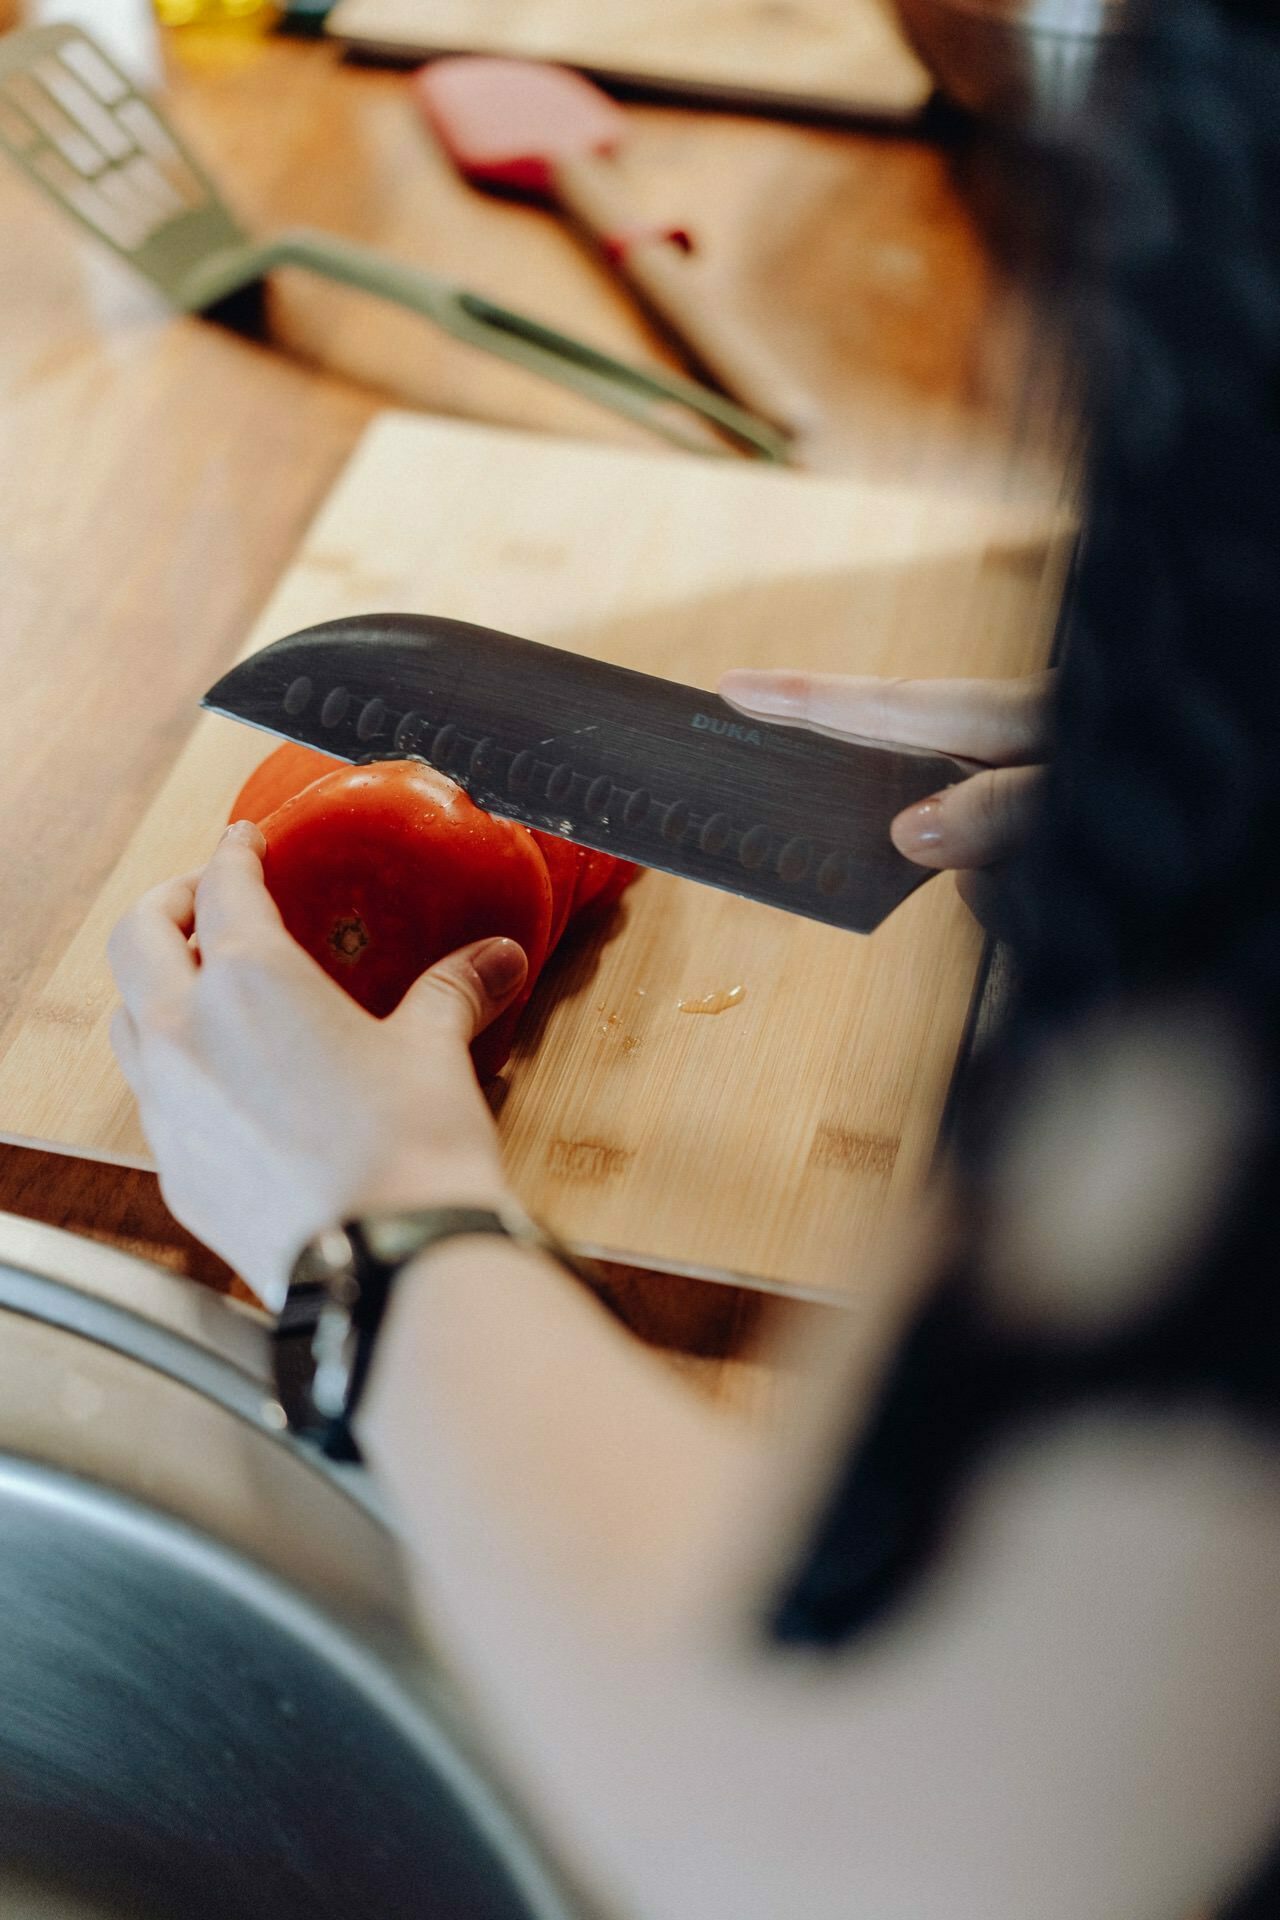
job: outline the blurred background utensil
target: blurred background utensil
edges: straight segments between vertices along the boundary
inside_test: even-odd
[[[815,425],[816,405],[752,334],[749,325],[724,302],[698,245],[683,226],[649,221],[631,203],[617,157],[627,135],[627,116],[617,104],[582,74],[561,66],[521,60],[464,56],[433,61],[413,76],[413,93],[425,119],[461,171],[474,183],[548,200],[571,219],[691,357],[697,369],[750,409],[790,435]]]
[[[52,200],[152,282],[172,306],[187,312],[209,311],[282,266],[300,266],[410,309],[456,337],[560,383],[685,447],[706,453],[714,448],[688,431],[688,414],[710,424],[757,458],[782,459],[786,445],[777,430],[728,399],[678,375],[632,366],[530,317],[347,239],[298,227],[256,240],[239,224],[211,180],[158,110],[94,41],[75,25],[58,25],[15,32],[0,39],[0,144]]]

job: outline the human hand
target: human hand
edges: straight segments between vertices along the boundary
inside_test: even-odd
[[[1025,838],[1034,815],[1043,769],[1035,764],[1043,753],[1053,674],[1048,672],[1017,679],[919,680],[738,669],[723,675],[718,691],[731,705],[752,716],[810,727],[833,737],[875,740],[953,754],[985,763],[981,771],[903,810],[890,825],[897,850],[918,864],[935,869],[957,869],[961,894],[979,915],[985,903],[985,872],[1013,854]]]
[[[496,1130],[467,1051],[472,1038],[514,999],[525,979],[525,956],[512,940],[489,939],[452,954],[423,975],[388,1019],[376,1020],[351,1000],[289,936],[263,882],[261,834],[246,821],[229,828],[204,871],[167,882],[148,893],[116,926],[108,949],[122,1003],[112,1020],[112,1044],[137,1100],[166,1201],[177,1218],[231,1264],[272,1307],[280,1305],[290,1264],[306,1239],[325,1225],[362,1209],[460,1200],[489,1205],[505,1194]]]

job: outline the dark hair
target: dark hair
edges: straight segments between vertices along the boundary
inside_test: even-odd
[[[999,913],[1019,981],[1011,1013],[961,1116],[953,1155],[968,1203],[963,1234],[914,1319],[848,1457],[837,1471],[801,1562],[788,1576],[769,1624],[779,1640],[835,1646],[884,1619],[925,1574],[978,1456],[1015,1422],[1094,1398],[1224,1400],[1247,1420],[1280,1421],[1280,459],[1280,44],[1262,5],[1159,0],[1109,103],[1057,145],[1041,140],[1005,171],[1049,195],[1051,221],[1006,221],[1002,232],[1055,236],[1033,263],[1071,338],[1089,437],[1085,527],[1064,609],[1050,768],[1035,834],[1003,880]],[[1067,1342],[1001,1326],[983,1303],[981,1250],[1001,1138],[1034,1063],[1106,1008],[1132,1008],[1173,994],[1213,1007],[1243,1037],[1262,1098],[1252,1145],[1211,1237],[1139,1325],[1111,1337]]]

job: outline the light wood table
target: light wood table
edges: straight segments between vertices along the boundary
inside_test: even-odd
[[[369,417],[388,403],[627,444],[648,443],[641,431],[362,297],[284,274],[269,294],[270,345],[197,319],[173,319],[144,286],[6,173],[0,176],[7,295],[0,305],[0,642],[0,1029],[18,1013],[115,859],[192,723],[199,694],[229,661]],[[1000,295],[943,153],[919,145],[718,115],[636,108],[630,155],[636,197],[657,216],[678,216],[715,246],[728,285],[823,402],[828,417],[809,459],[818,468],[1000,492],[1040,484],[1032,462],[1010,454],[1023,337],[1016,311]],[[185,33],[166,42],[170,110],[253,225],[307,222],[380,243],[630,355],[664,352],[627,297],[549,214],[480,196],[459,182],[417,125],[401,75],[343,66],[331,50],[305,42]],[[110,1241],[217,1284],[226,1272],[168,1216],[153,1177],[17,1148],[0,1148],[0,1207]],[[617,1275],[614,1295],[636,1330],[697,1370],[713,1391],[742,1396],[760,1384],[747,1356],[768,1307],[730,1288]]]

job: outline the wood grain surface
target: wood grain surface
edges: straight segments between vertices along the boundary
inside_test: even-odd
[[[632,0],[444,0],[340,0],[327,22],[327,31],[341,39],[381,49],[478,52],[557,61],[630,82],[668,84],[834,107],[910,110],[919,107],[932,89],[927,75],[905,43],[882,0],[652,0],[640,7]]]
[[[548,972],[528,1013],[499,1116],[520,1197],[578,1248],[618,1261],[808,1292],[844,1292],[855,1281],[857,1249],[921,1183],[967,1017],[981,940],[949,882],[924,886],[868,939],[660,875],[646,873],[596,938],[578,941]],[[1021,672],[1043,661],[1061,554],[1035,510],[936,500],[922,490],[782,474],[734,462],[620,452],[388,413],[371,430],[249,640],[250,647],[325,618],[388,609],[445,613],[706,687],[729,665],[765,665],[785,657],[813,670],[929,675],[963,654],[980,672]],[[113,921],[149,886],[206,858],[242,781],[266,750],[260,734],[206,715],[41,992],[0,1053],[0,1134],[92,1157],[146,1163],[146,1145],[107,1040],[114,995],[103,949]]]
[[[272,286],[264,338],[169,315],[149,291],[53,213],[17,175],[0,174],[0,212],[8,267],[0,328],[0,1033],[25,1018],[187,738],[199,693],[233,657],[368,420],[387,403],[636,448],[641,432],[452,342],[405,316],[296,275]],[[629,182],[643,212],[688,220],[713,255],[725,292],[822,398],[825,418],[808,458],[819,469],[994,500],[1044,493],[1054,467],[1025,437],[1028,335],[1021,309],[991,267],[944,152],[919,143],[648,107],[631,110]],[[470,190],[425,138],[399,75],[344,66],[326,46],[192,31],[167,37],[168,107],[245,217],[260,227],[302,220],[380,244],[633,355],[667,355],[627,295],[551,216]],[[152,1176],[18,1148],[0,1149],[0,1206],[127,1245],[185,1272],[227,1278],[167,1215]],[[703,1353],[711,1382],[733,1377],[716,1356],[741,1350],[739,1312],[754,1322],[747,1296],[673,1279],[630,1290],[632,1320],[671,1348]]]

